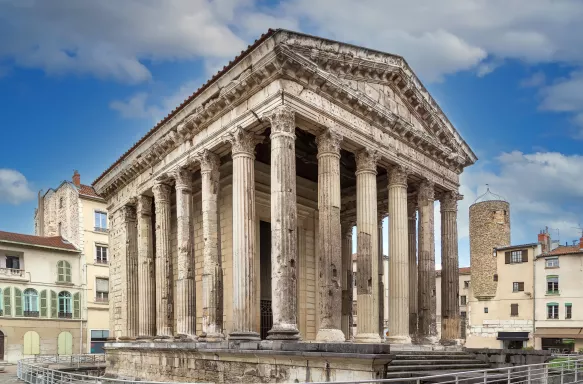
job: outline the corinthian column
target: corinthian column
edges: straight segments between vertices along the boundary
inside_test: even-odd
[[[410,335],[415,336],[417,333],[417,304],[418,300],[417,285],[417,219],[417,204],[416,200],[410,199],[407,204],[408,216],[408,240],[409,266],[409,329]]]
[[[441,340],[442,344],[454,344],[456,339],[460,339],[461,335],[459,307],[458,297],[459,291],[458,239],[457,230],[457,202],[461,196],[455,191],[448,191],[441,196],[441,258],[442,262],[441,281],[441,291],[442,295],[441,306]]]
[[[342,331],[347,339],[351,339],[352,327],[352,316],[353,294],[353,279],[352,244],[352,230],[354,222],[341,222],[342,240],[342,322]]]
[[[121,214],[124,225],[126,239],[125,244],[125,274],[124,279],[126,287],[125,288],[126,324],[125,335],[121,339],[135,339],[138,335],[138,310],[139,306],[138,299],[138,264],[137,233],[136,210],[134,206],[127,205],[121,208]]]
[[[407,172],[402,166],[394,166],[389,171],[388,196],[389,201],[388,205],[389,215],[389,264],[389,329],[390,333],[389,342],[394,343],[411,343],[409,328],[409,271],[407,197]]]
[[[295,120],[294,111],[286,105],[280,105],[265,115],[271,124],[271,226],[272,240],[271,244],[272,274],[272,298],[273,326],[269,333],[268,339],[275,340],[296,340],[300,338],[297,323],[297,291],[296,287],[297,269],[296,265],[297,249],[297,222],[296,189],[295,136]]]
[[[380,342],[378,326],[379,313],[378,272],[379,267],[377,238],[378,234],[377,211],[376,163],[378,158],[376,151],[364,150],[356,154],[357,213],[357,310],[358,314],[357,333],[354,342]]]
[[[232,145],[233,175],[233,185],[232,189],[233,203],[233,319],[233,329],[229,336],[229,340],[260,340],[259,335],[256,331],[255,320],[256,316],[255,307],[255,293],[253,285],[255,280],[255,234],[256,230],[254,162],[255,158],[254,152],[256,144],[261,141],[261,137],[239,128],[227,139]]]
[[[155,264],[153,249],[152,216],[152,198],[144,195],[139,195],[137,203],[137,211],[138,221],[137,225],[138,233],[138,279],[139,285],[138,289],[139,303],[139,325],[138,338],[149,339],[154,337],[156,333],[156,297]]]
[[[202,209],[204,246],[202,288],[203,300],[202,334],[201,339],[208,342],[214,342],[223,340],[223,291],[221,257],[219,238],[220,228],[218,224],[219,215],[218,204],[219,182],[220,176],[219,171],[220,161],[219,156],[205,149],[200,155],[202,187]]]
[[[177,255],[176,304],[176,331],[178,338],[186,340],[196,340],[195,286],[194,275],[193,234],[192,209],[192,174],[187,170],[181,168],[175,172],[176,190],[177,232],[177,238],[178,250]]]
[[[436,326],[435,267],[434,218],[434,186],[432,182],[424,181],[420,186],[418,196],[419,218],[419,231],[418,238],[419,252],[418,275],[418,330],[419,342],[424,343],[435,343],[437,336]]]
[[[340,187],[340,146],[341,136],[331,130],[327,131],[316,138],[318,149],[318,205],[319,237],[318,241],[319,257],[319,269],[320,273],[319,282],[320,328],[316,336],[316,341],[345,341],[345,335],[341,329],[342,303],[342,251],[340,213],[341,198]]]
[[[173,302],[172,301],[172,271],[170,249],[171,249],[170,240],[171,217],[170,206],[170,202],[171,186],[161,183],[156,183],[153,188],[155,205],[156,223],[156,310],[157,313],[156,322],[157,329],[156,334],[156,338],[160,339],[172,337]]]

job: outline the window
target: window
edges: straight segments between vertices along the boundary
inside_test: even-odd
[[[102,232],[107,230],[107,214],[103,212],[95,211],[95,231],[100,231]]]
[[[63,197],[60,197],[59,202],[59,208],[61,208],[62,210],[63,206]]]
[[[465,311],[461,311],[460,315],[461,317],[462,318],[466,318],[466,312]]]
[[[96,263],[105,264],[107,264],[108,260],[107,255],[107,247],[99,245],[96,245]]]
[[[515,250],[513,251],[509,251],[505,252],[505,263],[507,264],[511,264],[527,262],[528,260],[528,250]]]
[[[70,332],[64,331],[58,335],[58,346],[57,353],[60,355],[72,355],[72,335]]]
[[[513,292],[523,292],[524,290],[524,282],[513,282]]]
[[[109,330],[91,330],[91,348],[90,353],[95,354],[104,353],[103,347],[109,336]]]
[[[493,281],[497,282],[498,280],[498,274],[494,274]]]
[[[558,276],[547,276],[547,294],[558,294],[559,292],[559,283]]]
[[[484,307],[484,313],[488,313],[488,307]]]
[[[518,316],[518,304],[511,304],[511,311],[510,316]]]
[[[469,288],[470,282],[471,281],[468,280],[464,281],[464,288]]]
[[[565,306],[565,319],[572,319],[572,304],[570,303],[566,303]]]
[[[96,301],[99,302],[108,302],[109,283],[109,279],[101,278],[96,278]]]
[[[24,291],[24,317],[39,317],[38,296],[38,292],[31,288],[29,288]]]
[[[69,262],[61,260],[57,263],[58,275],[58,282],[63,282],[70,283],[71,281],[71,266]]]
[[[11,269],[20,269],[20,260],[18,256],[6,256],[6,268]]]
[[[552,258],[546,258],[545,261],[545,267],[548,268],[558,268],[559,266],[559,261],[558,257],[554,257]]]
[[[558,313],[559,307],[557,303],[548,303],[547,306],[547,318],[550,319],[558,319],[559,317]]]
[[[59,222],[58,225],[58,235],[61,236],[62,236],[62,223]]]
[[[467,299],[468,298],[464,295],[463,295],[461,296],[460,297],[461,302],[460,305],[466,305]]]
[[[68,291],[63,291],[59,293],[58,298],[58,317],[61,318],[72,318],[72,310],[71,295]]]

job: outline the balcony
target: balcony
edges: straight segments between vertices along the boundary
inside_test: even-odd
[[[94,231],[96,232],[100,232],[107,233],[108,231],[108,229],[107,228],[99,227],[94,227]]]
[[[39,317],[39,312],[37,311],[24,311],[24,317]]]
[[[25,276],[25,272],[23,269],[5,268],[0,268],[0,278],[6,278],[4,277],[15,278],[24,278]]]
[[[58,318],[67,319],[72,319],[72,313],[66,312],[58,312]]]

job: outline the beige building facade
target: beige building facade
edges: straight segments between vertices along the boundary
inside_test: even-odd
[[[110,255],[108,243],[108,218],[105,200],[95,193],[92,187],[81,183],[81,177],[76,170],[71,181],[64,181],[57,189],[50,189],[45,193],[39,192],[38,206],[35,213],[35,233],[39,236],[61,236],[81,250],[82,262],[79,267],[79,272],[82,277],[82,308],[83,318],[87,320],[84,336],[87,347],[83,352],[88,353],[103,353],[102,347],[109,334],[109,269]]]
[[[459,296],[460,326],[460,338],[465,340],[466,334],[467,306],[468,305],[469,291],[471,276],[469,267],[461,267],[459,270],[459,275],[458,288]],[[439,337],[441,336],[441,294],[442,288],[441,269],[436,272],[436,321]]]
[[[384,267],[379,252],[379,222],[389,214],[388,339],[390,343],[437,342],[435,309],[434,200],[441,199],[443,272],[447,280],[456,282],[443,295],[445,317],[441,339],[453,343],[459,336],[457,241],[457,209],[459,174],[477,159],[400,57],[278,29],[266,34],[153,129],[93,183],[97,192],[107,200],[110,218],[111,278],[110,335],[117,340],[108,348],[108,373],[164,378],[167,372],[143,373],[152,353],[141,340],[179,340],[192,348],[193,360],[205,358],[202,344],[237,341],[236,351],[229,349],[219,359],[226,361],[240,355],[256,341],[316,340],[323,343],[346,340],[352,303],[352,229],[355,225],[357,249],[356,296],[358,319],[354,343],[380,343]],[[332,368],[336,379],[373,378],[377,369],[364,358],[354,361],[354,369]],[[287,371],[286,381],[305,368],[305,361],[296,361]],[[411,297],[417,298],[414,309],[420,319],[414,330],[410,328]],[[411,250],[409,243],[418,234],[419,240]],[[410,284],[410,275],[416,275],[418,284]],[[418,212],[418,225],[409,225]],[[256,358],[243,363],[254,365]]]
[[[10,362],[40,354],[60,354],[67,355],[83,352],[86,347],[86,340],[82,335],[86,326],[85,319],[81,314],[82,277],[80,273],[80,267],[82,263],[81,252],[70,243],[58,236],[48,237],[40,237],[0,231],[0,359]]]

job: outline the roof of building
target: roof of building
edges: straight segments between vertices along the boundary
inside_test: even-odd
[[[560,246],[549,252],[540,255],[541,257],[548,256],[555,256],[572,254],[583,253],[583,250],[581,249],[579,244],[575,244],[577,245],[567,246]]]
[[[466,275],[470,274],[470,267],[460,267],[459,270],[459,275]],[[441,275],[441,271],[443,270],[436,270],[436,277],[440,277]]]
[[[91,186],[80,184],[80,187],[78,188],[79,192],[80,195],[98,199],[102,199],[102,197],[96,193],[95,189]]]
[[[48,237],[37,236],[1,231],[0,232],[0,242],[5,243],[21,244],[30,246],[50,248],[67,251],[80,252],[75,246],[64,239],[60,236]]]
[[[519,248],[528,248],[535,247],[539,245],[539,243],[530,243],[526,244],[510,245],[506,246],[498,247],[494,248],[497,250],[505,250]]]

